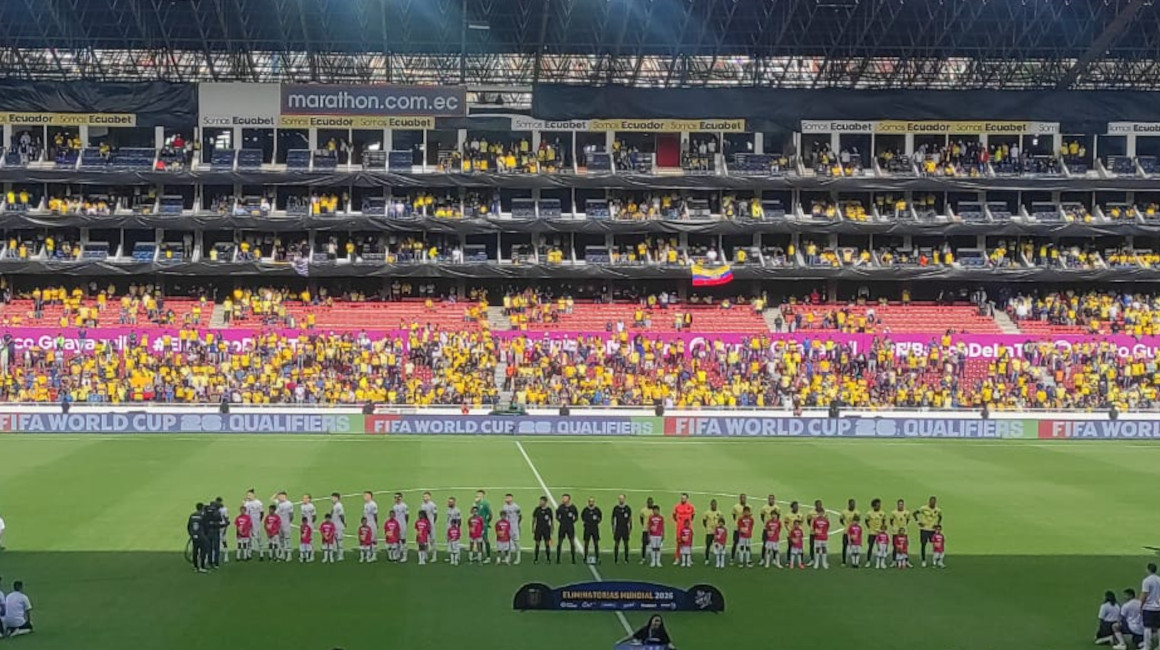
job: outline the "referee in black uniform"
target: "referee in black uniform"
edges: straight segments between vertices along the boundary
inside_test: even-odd
[[[561,550],[567,538],[570,547],[572,563],[575,564],[575,549],[576,545],[575,534],[575,524],[579,517],[579,513],[575,505],[571,503],[571,498],[569,494],[563,494],[559,505],[556,510],[556,519],[558,523],[558,543],[556,551],[556,563],[559,564],[561,559]]]
[[[547,562],[551,563],[551,541],[554,513],[548,505],[547,497],[542,496],[537,507],[533,509],[532,517],[533,521],[534,547],[534,564],[538,563],[541,543],[543,543]]]
[[[617,503],[612,510],[612,523],[614,546],[614,564],[618,561],[619,551],[622,544],[624,549],[624,560],[627,565],[629,561],[629,541],[631,532],[632,508],[626,505],[626,498],[625,494],[619,494]]]
[[[195,506],[195,511],[188,516],[187,523],[187,533],[190,538],[194,570],[201,573],[207,572],[209,556],[208,541],[205,518],[205,505],[199,502]]]
[[[584,558],[586,562],[594,562],[599,563],[599,547],[600,535],[599,526],[603,520],[602,510],[595,504],[595,498],[589,497],[585,508],[581,514],[583,525]],[[589,541],[593,543],[595,553],[593,557],[589,555]]]

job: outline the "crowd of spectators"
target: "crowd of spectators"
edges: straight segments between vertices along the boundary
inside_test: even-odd
[[[1125,334],[1135,336],[1152,336],[1160,334],[1160,299],[1157,295],[1113,292],[1094,292],[1079,293],[1070,291],[1040,294],[1018,294],[1008,299],[1006,309],[1011,318],[1018,322],[1037,321],[1056,326],[1070,328],[1092,334]]]
[[[737,346],[715,341],[692,350],[682,341],[653,340],[643,334],[624,334],[610,341],[597,337],[551,341],[517,338],[504,345],[502,356],[509,368],[505,383],[519,403],[530,405],[586,404],[611,406],[664,404],[676,408],[725,407],[825,407],[835,403],[845,407],[876,409],[907,408],[988,408],[999,410],[1037,408],[1143,408],[1157,405],[1158,385],[1155,362],[1143,356],[1123,358],[1107,343],[1079,344],[1065,350],[1048,343],[1027,343],[1015,354],[1004,348],[996,359],[968,359],[966,347],[952,342],[949,336],[936,337],[922,350],[894,346],[887,337],[877,338],[867,351],[821,340],[800,344],[755,337]]]
[[[533,147],[529,139],[525,137],[515,141],[503,142],[497,140],[489,141],[485,137],[475,137],[463,143],[461,150],[451,152],[440,160],[438,165],[439,171],[450,172],[486,172],[490,171],[512,173],[556,173],[564,170],[566,163],[565,150],[559,139],[551,142],[542,139],[538,147]]]
[[[495,404],[498,393],[494,379],[497,343],[486,335],[466,332],[450,332],[415,326],[404,336],[372,340],[364,334],[305,334],[290,337],[273,332],[263,333],[247,348],[232,345],[211,331],[201,334],[192,329],[180,329],[176,337],[162,336],[155,340],[146,335],[131,334],[121,349],[103,340],[79,351],[32,347],[5,356],[6,366],[0,378],[0,400],[30,402],[74,401],[79,402],[230,402],[242,404],[296,403],[487,404]]]

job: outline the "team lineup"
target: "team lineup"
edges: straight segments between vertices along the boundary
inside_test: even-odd
[[[714,498],[698,520],[696,509],[684,493],[667,518],[652,497],[635,513],[622,493],[609,513],[614,563],[631,561],[634,533],[639,528],[639,562],[660,568],[670,521],[675,531],[674,566],[692,567],[697,524],[703,531],[703,564],[721,568],[725,566],[828,569],[830,536],[841,534],[841,565],[853,567],[910,568],[909,528],[915,523],[920,530],[920,565],[932,567],[945,568],[945,538],[942,531],[942,512],[935,497],[913,512],[899,499],[894,510],[885,511],[879,498],[872,499],[870,509],[861,514],[852,498],[841,513],[828,511],[818,499],[807,512],[794,500],[784,512],[773,494],[757,509],[741,494],[729,513],[732,527]],[[384,520],[372,491],[362,493],[362,513],[355,531],[360,562],[376,562],[383,551],[388,562],[408,562],[411,532],[420,566],[437,561],[439,545],[436,524],[443,522],[442,545],[452,566],[461,564],[463,525],[466,520],[468,563],[484,564],[495,563],[520,565],[523,551],[520,544],[523,512],[511,493],[505,494],[497,518],[484,490],[479,490],[465,515],[452,495],[441,512],[430,492],[424,492],[414,518],[402,492],[397,492]],[[298,562],[314,562],[316,537],[320,537],[321,563],[344,561],[348,522],[341,494],[330,494],[331,510],[321,518],[310,494],[295,504],[284,491],[276,493],[267,507],[249,490],[233,521],[220,497],[210,505],[213,522],[191,523],[195,570],[204,572],[229,559],[226,529],[233,524],[236,560],[293,561],[292,528],[298,527]],[[565,545],[574,565],[579,551],[584,562],[599,563],[604,513],[592,497],[579,509],[567,493],[553,509],[543,495],[531,514],[534,564],[544,560],[560,564]],[[830,518],[835,515],[841,528],[833,528]],[[759,556],[754,558],[755,534]]]

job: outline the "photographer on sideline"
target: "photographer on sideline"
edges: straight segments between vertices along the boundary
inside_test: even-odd
[[[205,516],[206,506],[200,502],[195,505],[195,511],[190,514],[187,520],[187,532],[191,542],[194,570],[200,573],[207,573],[207,564],[209,557],[209,539]]]

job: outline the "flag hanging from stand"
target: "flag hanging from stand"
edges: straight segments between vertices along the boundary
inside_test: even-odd
[[[700,264],[692,264],[692,285],[700,287],[703,286],[717,286],[727,284],[731,282],[733,278],[730,264],[722,264],[715,266],[708,266]]]

